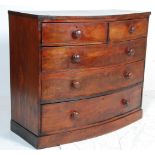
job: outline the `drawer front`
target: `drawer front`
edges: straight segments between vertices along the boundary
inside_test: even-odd
[[[141,38],[143,39],[138,39],[133,41],[129,41],[117,43],[113,43],[108,45],[103,45],[105,44],[99,45],[79,46],[56,47],[44,47],[42,50],[42,71],[55,71],[59,70],[76,69],[83,68],[100,67],[122,63],[127,62],[132,62],[144,59],[145,55],[146,45],[146,38]]]
[[[56,45],[63,44],[80,44],[91,43],[102,42],[106,42],[107,36],[107,24],[105,23],[43,23],[42,26],[42,44],[44,45],[48,45],[52,44]]]
[[[102,68],[82,70],[76,70],[72,71],[72,70],[64,72],[58,72],[54,74],[50,74],[42,73],[42,102],[45,102],[49,100],[53,100],[53,101],[66,99],[79,97],[88,96],[100,93],[107,91],[113,90],[143,81],[144,61],[140,61],[134,63],[128,64],[124,64],[116,66]]]
[[[148,19],[139,19],[135,20],[129,20],[125,21],[111,22],[109,25],[109,37],[110,41],[120,41],[134,39],[142,37],[146,37],[147,36],[148,24]]]
[[[42,105],[42,114],[41,125],[42,123],[41,132],[44,134],[51,132],[67,131],[69,129],[75,128],[79,128],[99,122],[103,121],[118,115],[122,114],[140,107],[141,101],[141,93],[142,89],[141,85],[137,85],[137,86],[112,94],[104,96],[76,101],[70,102],[65,102],[53,104]]]

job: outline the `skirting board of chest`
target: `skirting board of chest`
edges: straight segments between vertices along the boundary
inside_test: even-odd
[[[9,11],[10,53],[11,96],[11,130],[23,138],[37,148],[44,148],[86,139],[98,136],[116,130],[136,121],[142,117],[142,98],[147,38],[148,26],[150,12],[139,12],[112,10],[106,11],[97,10],[99,11],[81,11],[47,12],[23,12]]]

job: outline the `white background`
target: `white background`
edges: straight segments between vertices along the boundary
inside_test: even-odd
[[[14,134],[9,131],[10,111],[10,92],[9,69],[9,39],[8,20],[8,16],[7,11],[10,10],[69,10],[92,10],[119,9],[128,10],[149,11],[153,12],[150,18],[148,40],[147,52],[145,72],[144,94],[143,101],[144,115],[143,119],[129,126],[109,134],[105,135],[99,137],[84,141],[70,144],[63,145],[59,147],[50,148],[39,151],[40,152],[49,152],[53,153],[58,152],[73,151],[75,152],[79,150],[86,151],[95,151],[106,152],[110,150],[113,151],[127,151],[125,150],[140,151],[144,150],[147,151],[155,151],[155,86],[155,23],[155,0],[75,0],[41,0],[43,1],[35,0],[29,0],[25,1],[19,0],[4,0],[0,2],[0,66],[0,150],[13,150],[11,149],[20,150],[35,150],[30,145],[20,138]]]

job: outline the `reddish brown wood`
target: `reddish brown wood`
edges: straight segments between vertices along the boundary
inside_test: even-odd
[[[71,85],[72,85],[73,88],[79,89],[80,87],[80,82],[78,81],[74,81],[76,80],[72,81]]]
[[[72,63],[80,63],[81,59],[79,54],[73,54],[70,59],[71,59]]]
[[[41,133],[46,134],[56,132],[62,132],[75,128],[79,128],[102,121],[109,119],[109,118],[117,116],[140,107],[141,97],[141,85],[139,85],[123,91],[122,91],[112,94],[104,96],[76,101],[70,102],[64,102],[57,104],[53,104],[43,105],[42,108],[42,118],[41,123],[42,121]],[[79,115],[78,119],[72,119],[71,115],[72,115],[75,110],[78,117]],[[128,101],[128,105],[126,106],[122,103],[122,99],[126,100]]]
[[[122,87],[126,87],[133,84],[143,81],[144,61],[140,61],[134,63],[128,64],[124,64],[116,66],[101,68],[92,69],[86,70],[77,70],[62,72],[48,74],[44,73],[42,75],[42,100],[45,102],[51,100],[53,100],[71,98],[83,96],[87,96],[103,92],[110,90],[115,90]],[[77,80],[80,84],[80,88],[76,90],[73,86],[72,88],[72,82]],[[130,72],[133,74],[132,78],[126,78],[125,72]]]
[[[122,104],[126,106],[127,106],[131,105],[129,104],[129,100],[123,98],[121,101]],[[140,95],[139,94],[139,96],[140,96]]]
[[[115,15],[98,16],[57,16],[53,18],[52,16],[39,16],[40,21],[45,22],[61,22],[59,23],[64,22],[103,22],[107,21],[105,22],[113,21],[128,20],[139,19],[148,18],[150,16],[151,12],[143,12],[141,13],[126,14],[118,15],[117,14]]]
[[[127,40],[134,39],[142,37],[146,37],[147,36],[148,24],[148,18],[144,18],[146,19],[140,19],[136,20],[138,19],[133,20],[121,21],[111,22],[109,26],[109,37],[110,41],[116,41]]]
[[[72,113],[71,111],[70,117],[72,120],[76,120],[80,118],[80,116],[79,112],[75,111],[73,111]]]
[[[128,41],[119,43],[102,44],[102,45],[77,46],[57,47],[44,47],[42,50],[42,71],[53,71],[73,69],[86,68],[99,67],[116,64],[133,62],[144,59],[145,58],[146,44],[146,38],[143,38],[132,41]],[[135,50],[134,51],[134,54],[131,54],[132,51],[128,51],[131,49]]]
[[[134,56],[136,51],[135,50],[134,48],[128,48],[126,52],[128,56]]]
[[[141,118],[142,114],[141,106],[144,72],[144,67],[146,47],[148,22],[150,12],[138,13],[127,12],[123,14],[104,13],[99,16],[94,15],[82,16],[59,16],[47,14],[22,13],[9,11],[10,45],[11,95],[11,130],[15,132],[37,148],[42,148],[67,143],[97,136],[117,129],[133,122]]]
[[[67,132],[63,132],[46,136],[42,136],[38,137],[33,134],[18,124],[13,121],[11,123],[11,130],[22,137],[31,144],[35,147],[39,149],[47,147],[56,146],[62,144],[69,143],[73,142],[90,138],[94,137],[111,132],[130,124],[138,120],[142,117],[142,110],[137,110],[130,112],[108,120],[103,122],[97,123],[92,126],[86,128],[82,128],[78,130],[75,130]]]
[[[45,45],[56,45],[81,44],[87,44],[91,43],[102,42],[100,43],[106,42],[107,36],[107,24],[103,22],[104,23],[43,23],[42,26],[42,44]],[[75,32],[80,32],[79,34]],[[76,36],[77,35],[79,36]]]
[[[77,39],[82,38],[80,37],[84,34],[82,34],[83,32],[82,31],[77,29],[78,30],[73,31],[72,33],[72,37],[73,39]]]
[[[11,118],[15,121],[35,134],[39,134],[40,123],[40,119],[39,96],[39,41],[38,24],[38,20],[30,17],[23,17],[18,15],[14,15],[10,14],[9,16],[10,38],[10,63],[11,85]]]
[[[32,11],[34,12],[28,12],[30,13],[25,12],[9,11],[12,14],[16,14],[22,16],[29,16],[37,18],[42,22],[50,22],[48,23],[55,22],[61,23],[64,22],[97,22],[105,22],[113,21],[128,20],[139,19],[148,18],[150,16],[151,12],[133,12],[129,11],[128,13],[124,14],[120,14],[120,15],[116,13],[112,15],[106,13],[106,11],[102,10],[102,15],[99,16],[95,15],[95,17],[92,13],[92,16],[77,16],[79,15],[73,16],[72,12],[71,14],[67,16],[63,15],[64,16],[58,15],[52,15],[52,13],[51,11],[51,15],[47,15],[48,12],[46,10],[41,16],[39,11],[39,13]],[[113,10],[112,11],[113,13]]]

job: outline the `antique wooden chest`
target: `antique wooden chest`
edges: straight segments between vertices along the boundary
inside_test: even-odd
[[[151,12],[139,12],[111,10],[107,11],[75,11],[53,12],[21,12],[9,11],[10,47],[11,92],[11,130],[22,137],[36,148],[43,148],[81,140],[101,135],[116,130],[137,120],[142,117],[142,111],[141,107],[144,76],[145,57],[149,16]]]

